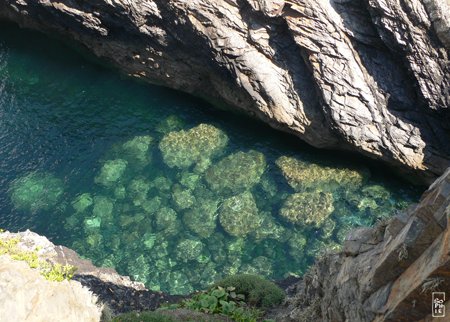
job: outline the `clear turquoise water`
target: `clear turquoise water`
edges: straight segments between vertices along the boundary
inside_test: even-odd
[[[377,165],[353,155],[315,150],[290,137],[244,117],[214,110],[205,102],[172,90],[137,83],[91,62],[57,41],[8,25],[0,25],[0,227],[15,231],[30,229],[47,236],[54,242],[73,248],[99,265],[115,267],[120,273],[129,275],[153,288],[175,293],[185,293],[198,289],[227,274],[249,272],[280,279],[290,273],[302,274],[320,252],[338,248],[345,233],[352,227],[372,224],[417,201],[419,190],[411,187]]]

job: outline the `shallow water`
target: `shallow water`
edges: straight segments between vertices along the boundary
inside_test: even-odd
[[[203,101],[164,88],[139,84],[93,63],[56,41],[9,25],[0,25],[0,227],[10,230],[30,229],[47,236],[54,242],[71,247],[98,265],[115,267],[120,273],[130,275],[150,287],[174,293],[185,293],[198,289],[227,274],[242,272],[256,273],[271,278],[280,278],[290,273],[302,274],[317,255],[324,251],[338,248],[346,231],[352,227],[372,224],[417,201],[419,191],[363,158],[352,155],[315,150],[290,137],[244,117],[214,110]]]

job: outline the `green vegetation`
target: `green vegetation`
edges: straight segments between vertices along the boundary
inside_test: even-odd
[[[69,265],[65,265],[55,264],[53,265],[47,261],[39,259],[38,253],[39,249],[35,249],[34,251],[25,251],[21,250],[18,246],[20,239],[18,238],[10,238],[8,239],[0,239],[0,255],[8,255],[15,260],[24,261],[28,264],[30,268],[38,269],[43,277],[50,281],[55,281],[59,282],[65,280],[70,280],[73,276],[76,270],[75,266]]]
[[[270,281],[255,275],[245,274],[238,275],[230,276],[214,284],[218,287],[227,288],[232,287],[236,293],[244,295],[248,304],[263,308],[269,308],[281,304],[285,296],[285,292],[274,283]]]
[[[248,305],[245,301],[245,295],[237,293],[234,287],[228,287],[224,288],[220,286],[216,286],[207,291],[197,293],[191,298],[182,302],[180,306],[191,310],[195,310],[210,314],[221,314],[230,317],[233,321],[240,322],[255,322],[262,317],[263,311]]]

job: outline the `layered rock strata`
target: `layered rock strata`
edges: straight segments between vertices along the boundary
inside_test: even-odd
[[[315,147],[356,151],[370,157],[382,160],[429,183],[450,165],[450,117],[449,70],[450,26],[448,1],[428,0],[401,1],[397,0],[197,0],[98,0],[92,1],[56,0],[0,0],[0,18],[17,22],[23,26],[62,36],[79,44],[127,73],[152,83],[160,84],[205,98],[217,105],[230,107],[261,119],[276,128],[294,134]]]
[[[419,204],[396,216],[387,223],[381,223],[373,228],[360,228],[352,232],[347,238],[341,253],[326,255],[314,265],[301,281],[289,289],[290,296],[283,307],[272,313],[277,321],[427,321],[431,320],[432,292],[447,292],[446,303],[447,313],[450,306],[448,295],[450,288],[450,168],[423,195]]]

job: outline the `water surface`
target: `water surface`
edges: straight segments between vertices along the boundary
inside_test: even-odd
[[[372,224],[417,201],[418,191],[364,159],[352,155],[321,151],[308,147],[297,140],[244,117],[214,110],[205,102],[172,90],[138,83],[87,60],[57,41],[10,25],[0,25],[0,227],[15,231],[29,229],[45,235],[55,243],[71,247],[98,265],[113,267],[152,288],[175,293],[187,293],[200,288],[227,274],[245,272],[261,274],[269,278],[280,278],[289,274],[302,274],[321,251],[338,249],[346,232],[353,227]]]

